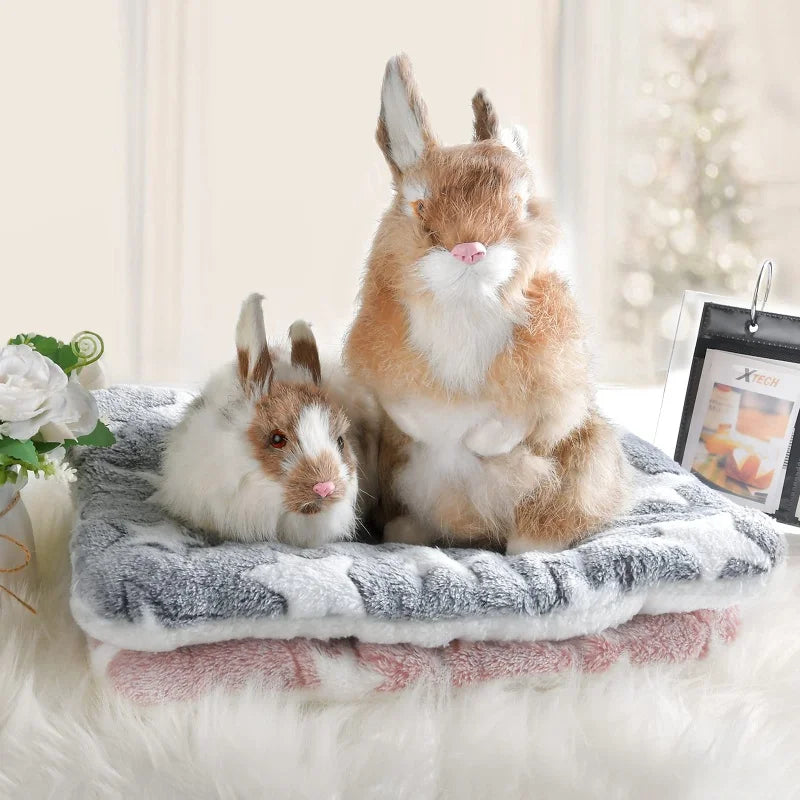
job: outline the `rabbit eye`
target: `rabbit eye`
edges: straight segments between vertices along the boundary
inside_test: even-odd
[[[413,202],[412,201],[411,205],[413,209],[416,216],[422,220],[425,209],[423,200],[417,200]]]
[[[341,453],[343,452],[344,448],[344,440],[342,436],[337,437],[337,445],[340,452]]]
[[[269,444],[273,447],[279,449],[284,448],[287,442],[287,438],[280,430],[275,430],[270,433],[269,439]]]

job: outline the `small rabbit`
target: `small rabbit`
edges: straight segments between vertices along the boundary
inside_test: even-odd
[[[308,548],[354,537],[359,517],[368,514],[377,489],[372,485],[376,471],[378,418],[375,402],[350,380],[332,370],[333,379],[324,382],[316,343],[308,324],[297,320],[289,330],[291,349],[288,358],[284,348],[267,346],[260,295],[254,293],[244,301],[236,330],[237,360],[214,374],[168,438],[157,499],[171,513],[189,523],[228,539],[243,541],[279,541]],[[359,456],[366,483],[359,492]]]
[[[501,131],[495,111],[482,90],[474,96],[474,142],[445,148],[436,141],[406,56],[390,59],[383,82],[377,139],[391,169],[396,193],[374,239],[362,287],[360,308],[345,343],[344,360],[349,373],[373,390],[386,414],[380,446],[381,504],[385,540],[424,544],[436,541],[465,545],[501,545],[511,554],[533,549],[560,549],[583,538],[626,508],[626,466],[616,431],[596,409],[581,321],[567,285],[547,264],[557,229],[545,204],[533,195],[533,181],[526,159],[526,137],[523,130]]]

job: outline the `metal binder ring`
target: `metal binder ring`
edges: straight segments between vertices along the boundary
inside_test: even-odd
[[[759,310],[763,311],[770,293],[773,273],[773,263],[771,259],[767,259],[762,264],[758,276],[752,300],[750,312],[750,322],[748,326],[750,333],[755,333],[758,329],[757,314]],[[762,280],[766,272],[766,284],[760,310],[758,308],[758,299],[761,289]]]

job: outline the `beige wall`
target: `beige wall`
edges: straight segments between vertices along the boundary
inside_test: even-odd
[[[123,228],[124,153],[121,43],[118,4],[105,0],[82,0],[72,3],[15,0],[0,3],[0,264],[0,337],[36,330],[67,338],[84,327],[101,331],[122,375],[130,372],[128,340],[130,324]]]

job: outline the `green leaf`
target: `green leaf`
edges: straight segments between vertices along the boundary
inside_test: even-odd
[[[37,451],[33,443],[29,440],[23,441],[4,436],[0,436],[0,453],[9,457],[24,465],[34,468],[38,468],[39,464],[39,459]]]
[[[68,375],[77,365],[79,360],[78,356],[74,353],[70,345],[59,343],[57,348],[53,355],[48,356]]]
[[[88,445],[101,447],[112,446],[116,441],[115,436],[103,422],[98,420],[96,427],[91,433],[78,438],[78,443],[82,445]]]
[[[60,344],[58,340],[53,337],[47,337],[40,335],[33,335],[27,341],[37,352],[46,357],[54,360],[54,355],[58,350]]]
[[[38,454],[43,454],[49,452],[62,445],[60,442],[53,442],[33,441],[33,444]]]
[[[114,444],[116,440],[113,434],[103,422],[98,420],[96,427],[92,432],[76,439],[65,440],[63,444],[67,449],[77,445],[85,446],[106,447]]]

